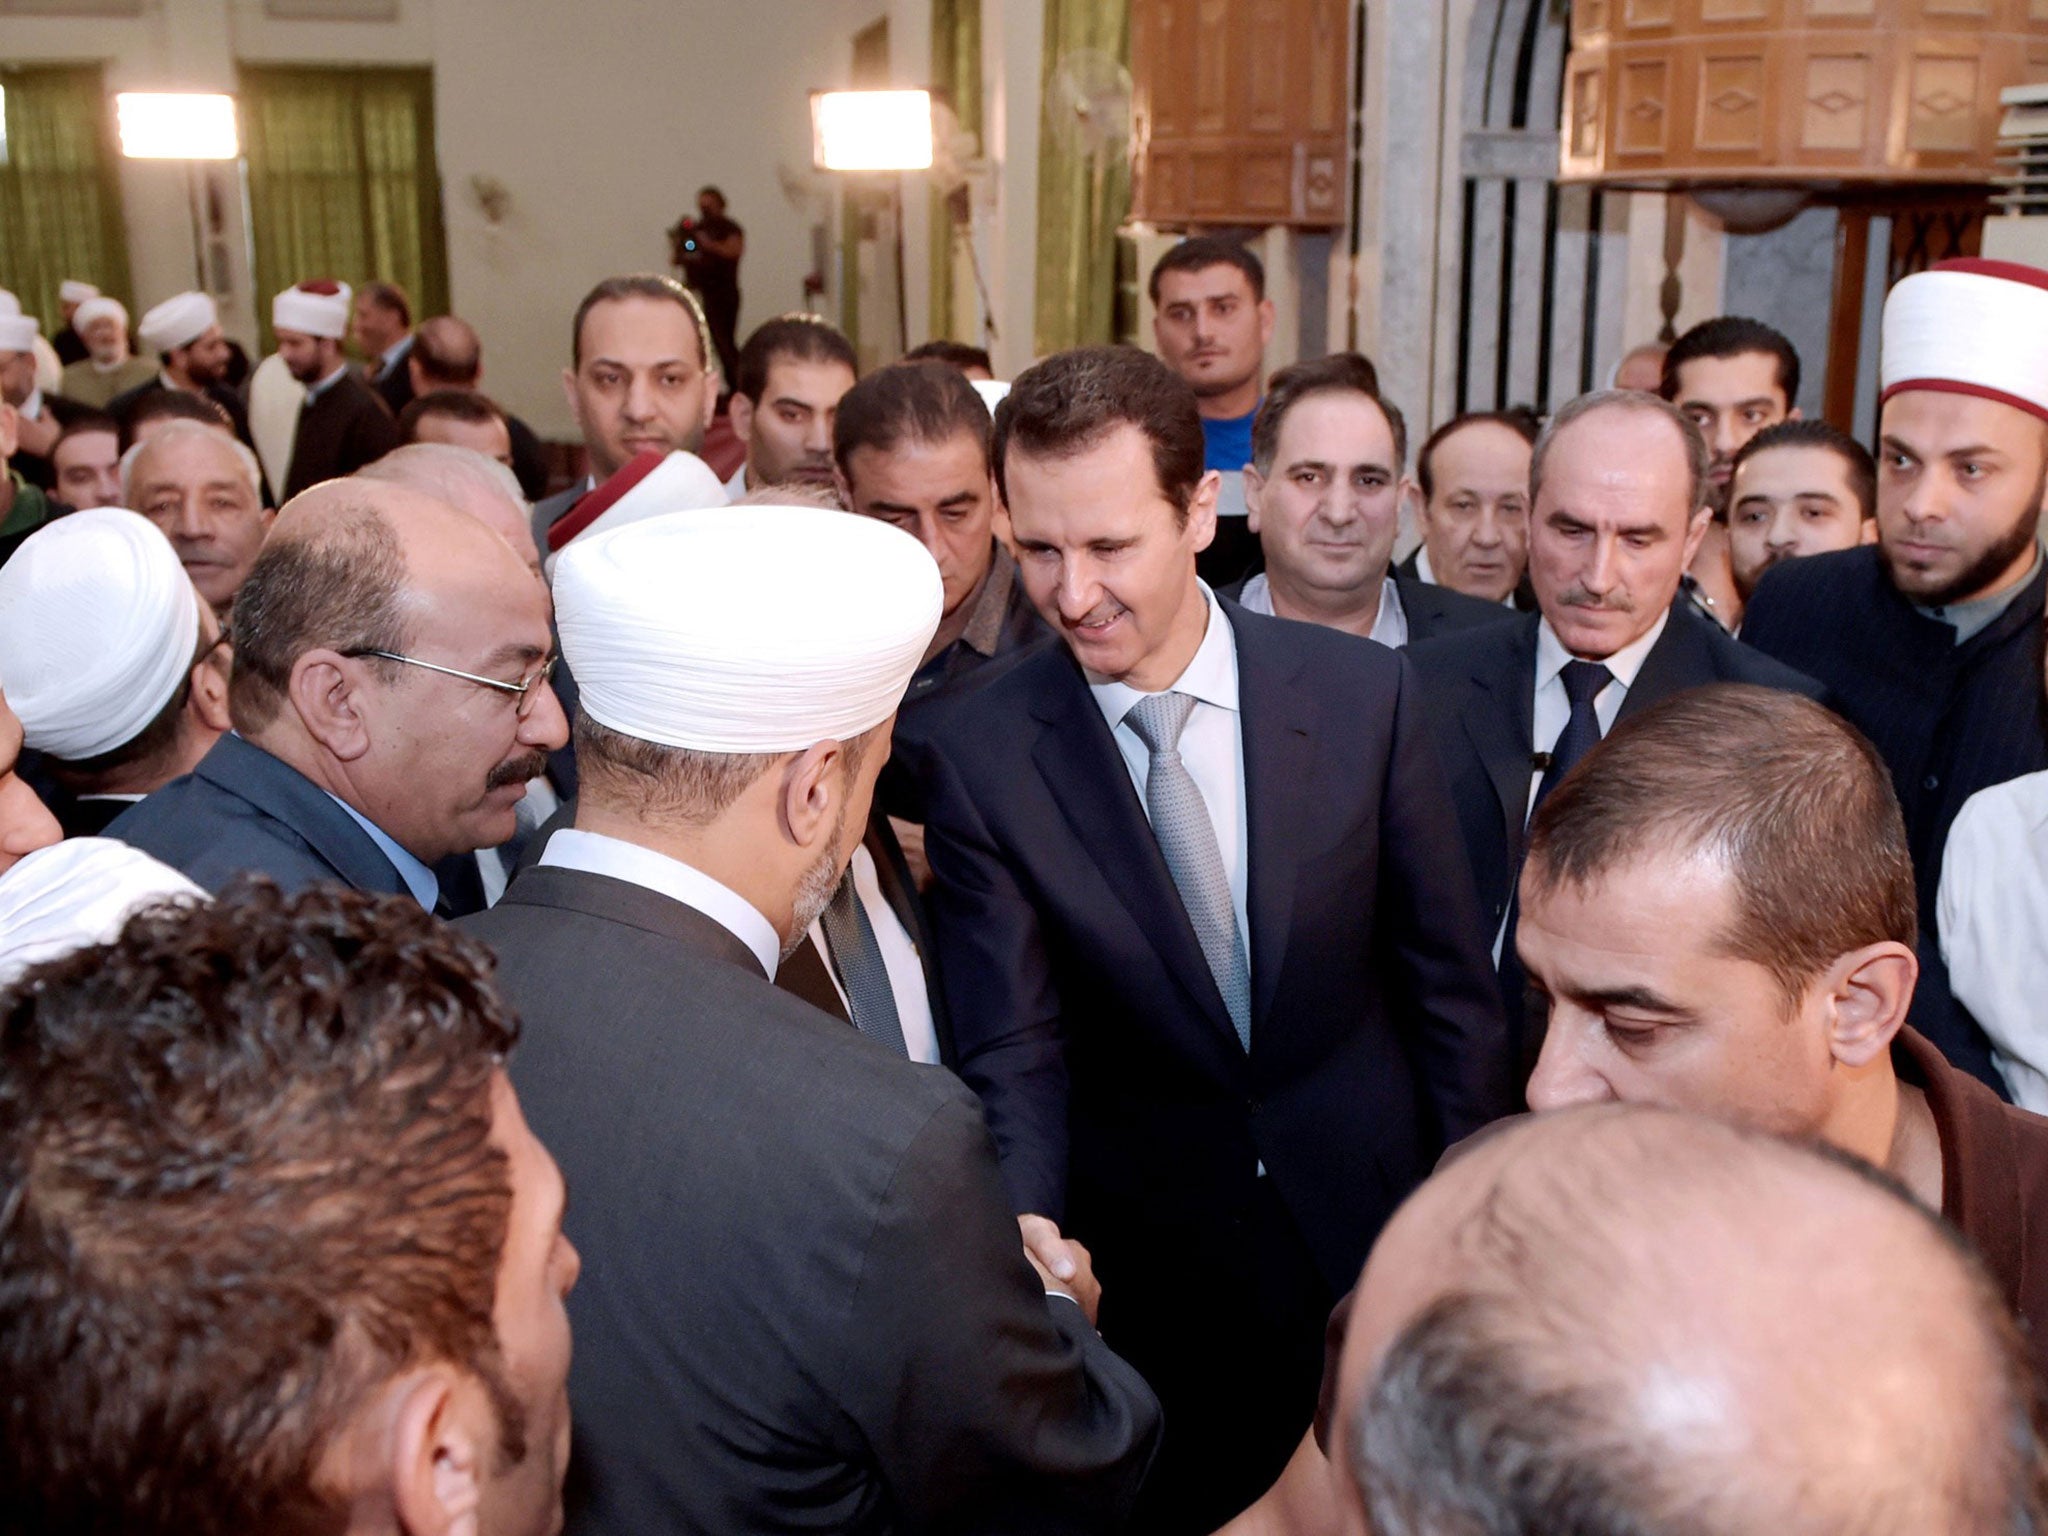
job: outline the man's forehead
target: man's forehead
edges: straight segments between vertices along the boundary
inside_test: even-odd
[[[641,295],[630,295],[594,304],[585,316],[580,340],[585,369],[600,360],[657,365],[673,362],[702,367],[694,318],[680,301]]]
[[[53,457],[59,460],[73,460],[89,457],[118,457],[118,437],[114,432],[93,430],[67,434],[53,449]]]
[[[1922,457],[1974,447],[2021,455],[2048,447],[2048,421],[2020,406],[1971,393],[1944,389],[1909,389],[1890,396],[1880,406],[1880,436],[1903,445]]]
[[[1391,459],[1393,443],[1391,424],[1381,406],[1371,397],[1357,390],[1324,390],[1298,399],[1281,420],[1276,447],[1281,460],[1312,459],[1329,462],[1386,462]]]
[[[1842,456],[1830,449],[1814,445],[1786,445],[1752,453],[1743,459],[1737,471],[1735,482],[1737,496],[1754,493],[1787,496],[1806,494],[1837,496],[1848,480],[1849,468]]]
[[[1783,400],[1779,377],[1779,360],[1774,353],[1763,351],[1745,351],[1729,355],[1696,357],[1679,364],[1675,371],[1680,401],[1695,397],[1768,396]]]
[[[763,392],[764,401],[783,395],[809,400],[821,398],[835,404],[856,382],[853,372],[841,359],[808,357],[785,353],[776,356],[769,362]]]
[[[1252,289],[1248,275],[1240,268],[1230,262],[1220,262],[1192,271],[1172,269],[1162,274],[1160,282],[1160,303],[1199,301],[1228,296],[1250,297]]]

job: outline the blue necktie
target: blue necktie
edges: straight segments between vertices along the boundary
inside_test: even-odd
[[[1603,739],[1595,707],[1596,696],[1614,679],[1607,667],[1600,663],[1572,660],[1566,663],[1559,675],[1571,706],[1568,720],[1552,749],[1549,762],[1531,806],[1531,813],[1572,768]]]
[[[1178,740],[1197,701],[1192,695],[1171,692],[1144,696],[1123,716],[1150,752],[1145,799],[1152,828],[1241,1045],[1249,1049],[1249,961],[1236,919],[1231,889],[1209,809],[1178,751]]]

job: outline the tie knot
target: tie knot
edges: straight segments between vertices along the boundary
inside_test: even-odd
[[[1578,707],[1591,702],[1614,678],[1604,664],[1571,659],[1562,669],[1561,678],[1571,706]]]
[[[1175,692],[1146,695],[1130,708],[1124,717],[1152,754],[1177,751],[1178,739],[1196,702],[1193,695]]]

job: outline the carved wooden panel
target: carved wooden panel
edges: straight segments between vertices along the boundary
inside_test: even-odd
[[[1133,218],[1165,226],[1281,223],[1314,228],[1336,228],[1344,219],[1347,121],[1350,97],[1350,0],[1130,0],[1134,97]]]
[[[1561,131],[1564,178],[1652,188],[1735,181],[1988,183],[1995,167],[1999,91],[2041,77],[2048,64],[2048,0],[1577,0]]]

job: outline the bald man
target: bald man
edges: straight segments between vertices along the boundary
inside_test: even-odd
[[[498,845],[512,836],[526,784],[567,739],[567,723],[548,682],[553,660],[547,594],[505,540],[473,518],[407,486],[346,479],[317,486],[285,507],[236,604],[230,709],[235,727],[190,774],[153,794],[108,829],[214,890],[238,871],[261,870],[289,890],[320,879],[417,899],[425,907],[447,909],[433,866],[452,855]]]
[[[1614,1106],[1530,1119],[1486,1139],[1427,1182],[1387,1225],[1363,1272],[1341,1371],[1333,1450],[1347,1529],[1389,1535],[1622,1531],[1661,1536],[1813,1531],[1980,1536],[2039,1528],[2048,1511],[2027,1376],[2012,1324],[1983,1273],[1933,1218],[1860,1165],[1720,1124],[1658,1110]]]

